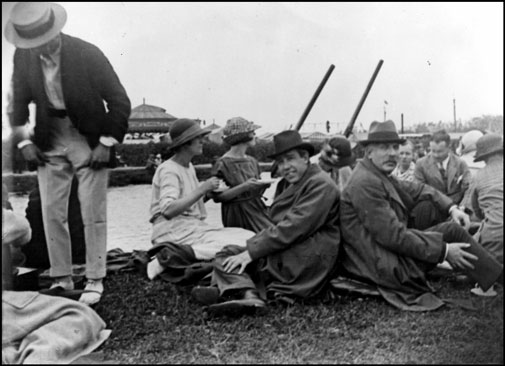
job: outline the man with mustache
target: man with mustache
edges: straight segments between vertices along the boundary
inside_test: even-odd
[[[365,158],[358,163],[342,193],[341,201],[342,259],[341,263],[345,275],[376,286],[381,295],[391,304],[401,309],[415,311],[433,310],[443,305],[443,301],[436,296],[426,277],[426,273],[446,259],[453,268],[462,270],[486,290],[496,281],[503,282],[503,266],[498,262],[479,244],[470,235],[459,223],[469,224],[469,217],[457,207],[451,199],[432,187],[415,181],[411,182],[399,181],[390,175],[397,165],[399,145],[405,141],[399,137],[393,121],[379,122],[374,121],[371,125],[367,140],[361,142],[365,147]],[[448,213],[455,222],[444,222],[423,231],[409,227],[409,214],[418,200],[428,198],[441,210]]]

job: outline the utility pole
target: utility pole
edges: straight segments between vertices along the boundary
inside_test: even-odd
[[[403,112],[401,115],[401,133],[404,134],[404,121]]]
[[[454,125],[455,131],[457,127],[456,112],[456,101],[454,97],[453,102],[453,111]]]

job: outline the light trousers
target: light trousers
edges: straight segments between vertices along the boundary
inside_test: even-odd
[[[68,224],[68,209],[72,180],[75,173],[78,180],[78,196],[80,203],[84,229],[86,252],[86,277],[90,279],[97,279],[104,278],[106,274],[107,229],[106,224],[106,201],[108,181],[108,170],[104,168],[94,170],[89,167],[89,162],[91,155],[91,149],[86,139],[73,125],[68,117],[63,118],[53,118],[53,148],[45,153],[49,160],[45,165],[38,168],[38,178],[41,200],[43,221],[50,263],[50,277],[56,277],[72,275],[71,239]]]

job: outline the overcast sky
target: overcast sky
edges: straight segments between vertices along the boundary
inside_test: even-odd
[[[241,116],[264,127],[257,132],[278,132],[297,122],[330,65],[336,66],[301,131],[325,131],[324,122],[330,120],[333,132],[345,129],[380,59],[385,61],[357,120],[366,129],[373,120],[383,121],[385,107],[388,119],[394,120],[399,129],[402,112],[406,126],[421,122],[453,121],[453,98],[456,102],[456,116],[463,121],[486,114],[503,114],[503,3],[260,3],[95,3],[89,2],[71,3],[59,2],[67,10],[68,20],[63,32],[97,45],[109,59],[125,88],[134,107],[144,103],[158,106],[177,117],[199,118],[223,126],[228,118]],[[13,46],[2,37],[2,109],[5,122],[5,97],[12,72]],[[2,29],[14,3],[2,2]]]

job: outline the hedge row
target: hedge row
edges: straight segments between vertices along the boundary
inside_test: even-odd
[[[120,157],[122,162],[131,167],[141,167],[145,166],[150,154],[160,154],[164,160],[170,158],[171,154],[168,148],[169,144],[165,142],[156,143],[152,141],[148,143],[130,144],[120,144],[115,147],[117,153]],[[27,170],[25,161],[17,148],[12,148],[10,140],[2,142],[2,171],[7,172],[11,171],[17,173]],[[194,165],[205,164],[212,164],[230,148],[225,144],[219,144],[209,141],[204,141],[203,154],[195,157],[192,161]],[[270,141],[259,140],[255,146],[250,148],[247,153],[255,158],[260,162],[270,162],[273,160],[267,157],[272,154],[274,150],[273,143]],[[315,150],[319,151],[322,143],[314,142]]]

